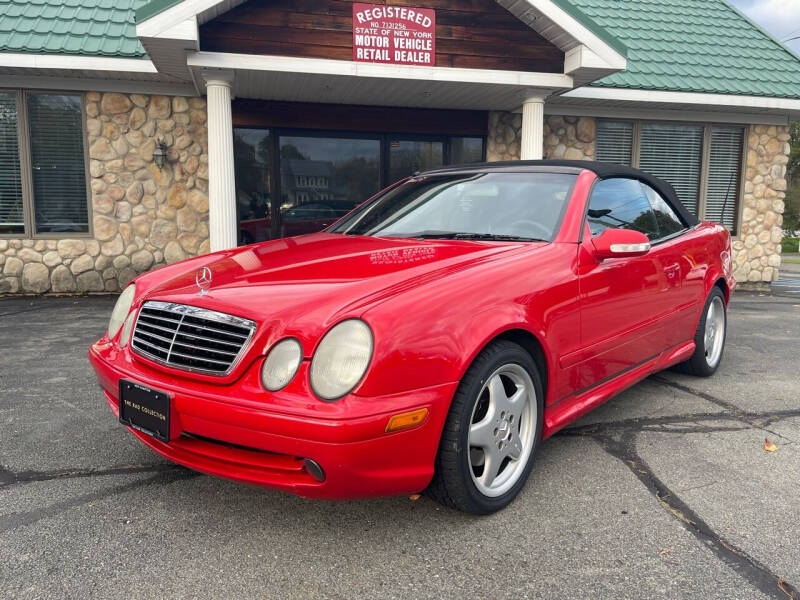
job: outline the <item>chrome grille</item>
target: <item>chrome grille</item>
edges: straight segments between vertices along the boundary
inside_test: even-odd
[[[186,370],[222,376],[229,374],[245,350],[257,326],[253,321],[223,313],[186,305],[156,301],[148,301],[142,307],[137,318],[131,344],[136,353],[166,365]]]

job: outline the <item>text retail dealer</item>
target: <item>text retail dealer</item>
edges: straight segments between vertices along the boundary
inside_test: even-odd
[[[356,13],[356,17],[360,24],[373,20],[388,19],[397,19],[397,18],[411,22],[426,28],[431,26],[432,20],[427,16],[413,9],[402,7],[380,6],[375,6]]]

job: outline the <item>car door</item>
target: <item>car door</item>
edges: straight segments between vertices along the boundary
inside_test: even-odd
[[[657,191],[645,183],[640,183],[655,215],[658,232],[658,237],[652,239],[654,253],[658,255],[660,263],[666,277],[669,312],[663,319],[666,347],[677,346],[693,337],[696,325],[694,314],[690,309],[702,295],[706,261],[698,261],[693,248],[698,243],[688,235],[689,227]]]
[[[638,180],[621,178],[597,181],[590,195],[586,225],[579,253],[579,277],[581,324],[581,353],[577,356],[576,375],[583,390],[622,373],[658,356],[667,347],[663,321],[671,310],[672,295],[676,280],[665,273],[664,266],[672,262],[668,252],[656,245],[644,256],[599,260],[594,256],[592,239],[608,228],[634,229],[645,234],[652,240],[659,236],[657,218]]]

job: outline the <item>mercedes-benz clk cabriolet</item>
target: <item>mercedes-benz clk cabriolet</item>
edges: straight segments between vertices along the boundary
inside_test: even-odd
[[[103,338],[88,353],[112,412],[142,442],[169,460],[202,472],[315,498],[346,499],[422,492],[454,508],[481,515],[498,511],[514,499],[528,479],[541,441],[616,394],[653,373],[673,366],[699,376],[713,375],[722,358],[726,332],[726,310],[733,287],[730,235],[722,225],[699,221],[682,206],[670,184],[635,169],[610,164],[560,161],[532,161],[451,167],[415,175],[382,191],[322,232],[266,242],[196,257],[140,275],[120,295]]]

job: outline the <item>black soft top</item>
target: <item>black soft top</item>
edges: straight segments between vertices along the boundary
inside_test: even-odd
[[[697,225],[700,221],[687,210],[680,200],[671,184],[659,178],[638,169],[622,165],[602,162],[571,160],[528,160],[526,161],[506,161],[479,163],[451,166],[422,173],[419,175],[444,174],[454,172],[499,170],[503,171],[516,170],[528,170],[545,171],[549,168],[558,168],[561,172],[565,169],[576,173],[582,170],[588,170],[596,174],[599,179],[625,178],[638,180],[648,185],[657,191],[679,215],[682,220],[689,226]]]

